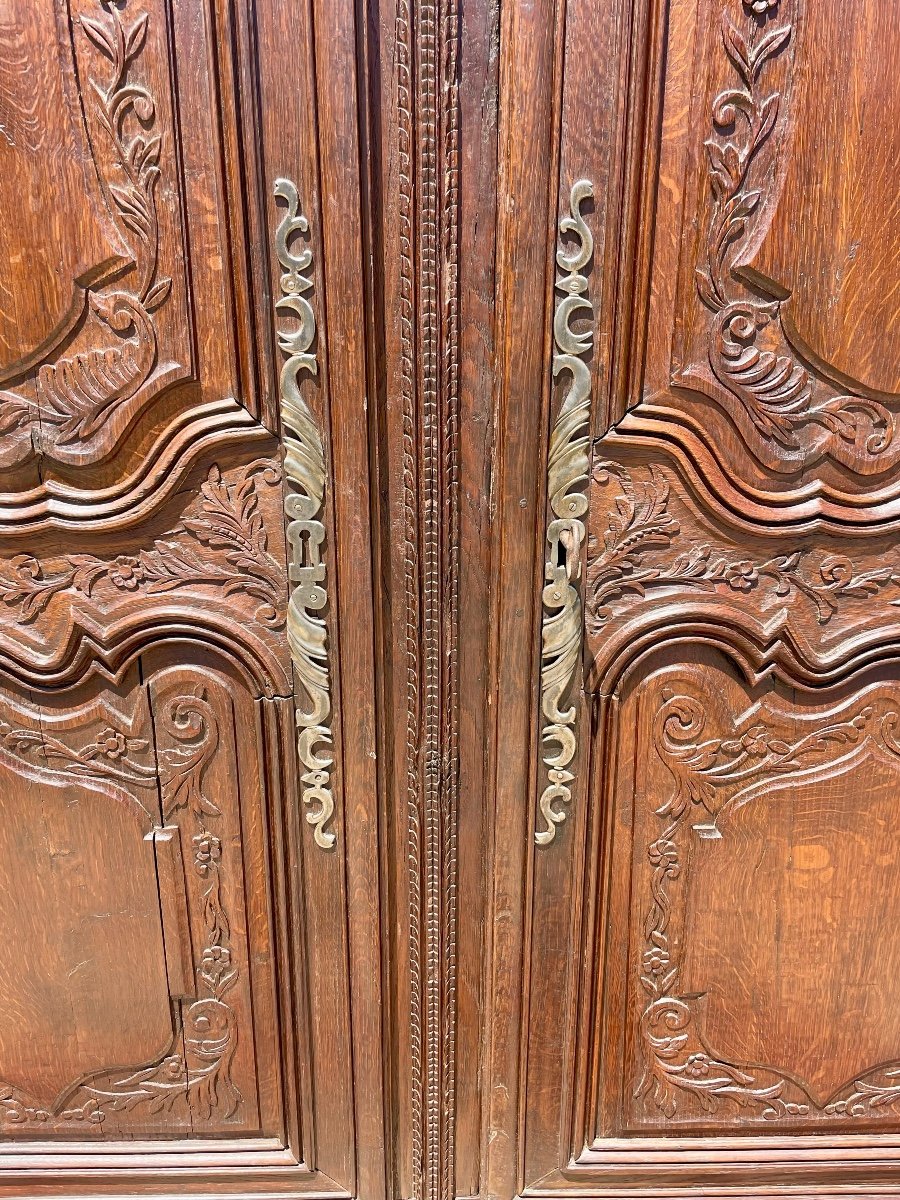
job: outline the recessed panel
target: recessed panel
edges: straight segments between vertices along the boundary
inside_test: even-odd
[[[745,688],[719,661],[660,670],[635,688],[623,706],[627,743],[634,748],[634,769],[618,779],[620,811],[630,806],[634,824],[618,831],[613,870],[630,896],[627,913],[613,899],[612,925],[620,931],[627,920],[626,963],[608,962],[606,971],[622,970],[629,998],[622,1038],[622,1059],[600,1084],[607,1097],[621,1087],[621,1128],[670,1134],[687,1129],[748,1132],[897,1125],[900,1100],[900,1034],[892,983],[900,958],[900,904],[893,887],[900,827],[900,709],[896,684],[873,684],[827,704],[800,701],[786,692]]]

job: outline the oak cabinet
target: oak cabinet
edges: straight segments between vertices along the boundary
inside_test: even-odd
[[[0,1195],[13,1196],[583,1197],[892,1195],[900,1189],[900,888],[900,628],[897,188],[900,22],[875,0],[531,0],[8,0],[0,5],[0,700]]]

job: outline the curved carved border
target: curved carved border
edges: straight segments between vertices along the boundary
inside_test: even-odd
[[[212,466],[200,490],[201,515],[185,517],[171,533],[156,539],[149,549],[105,559],[89,553],[64,555],[55,571],[47,573],[42,563],[31,554],[20,554],[0,566],[0,601],[12,610],[19,625],[32,623],[45,612],[53,600],[64,593],[79,593],[88,598],[105,585],[121,593],[162,594],[187,586],[207,586],[219,589],[225,597],[241,592],[260,602],[255,616],[264,624],[275,629],[281,624],[280,599],[281,586],[277,564],[267,548],[267,536],[258,507],[255,476],[259,470],[268,476],[268,483],[277,482],[277,473],[269,462],[249,466],[241,482],[228,484],[217,465]],[[201,546],[213,553],[198,553]]]
[[[748,481],[739,474],[710,470],[709,433],[702,414],[663,406],[654,398],[629,411],[604,437],[606,453],[618,455],[639,448],[643,454],[672,461],[699,502],[712,513],[722,525],[751,536],[778,529],[798,533],[811,530],[846,531],[849,524],[862,530],[894,529],[900,525],[900,495],[889,472],[878,487],[865,491],[836,484],[820,475],[810,474],[800,485],[783,494],[769,490],[762,481]],[[704,382],[694,381],[698,390],[705,390]]]
[[[609,512],[602,547],[598,538],[591,536],[587,572],[587,587],[590,598],[588,626],[597,635],[612,615],[611,603],[630,594],[641,598],[655,588],[676,587],[688,592],[745,594],[766,587],[780,598],[806,600],[820,626],[829,623],[845,600],[868,598],[900,584],[900,563],[883,564],[869,570],[857,570],[848,556],[836,554],[820,555],[806,548],[758,559],[721,554],[708,544],[688,544],[679,549],[680,524],[669,512],[670,483],[659,467],[649,466],[646,479],[636,482],[626,467],[611,461],[600,461],[593,466],[593,477],[603,485],[616,478],[621,486]],[[677,551],[658,559],[656,551]],[[810,567],[809,560],[820,560]]]
[[[282,295],[275,303],[276,314],[290,313],[300,322],[296,330],[278,329],[278,345],[287,357],[279,376],[286,493],[284,504],[290,557],[289,572],[291,587],[288,606],[287,631],[292,661],[309,706],[297,698],[298,756],[305,770],[301,775],[303,804],[307,807],[306,820],[313,827],[315,843],[324,849],[334,848],[337,836],[328,826],[335,810],[330,778],[332,755],[330,672],[327,625],[320,615],[327,605],[326,565],[321,553],[327,534],[322,520],[326,487],[326,458],[318,425],[297,384],[301,370],[315,376],[319,368],[312,348],[316,335],[316,315],[305,293],[312,289],[312,282],[305,274],[312,262],[312,251],[306,246],[296,252],[291,248],[295,235],[308,233],[308,221],[299,209],[297,187],[287,179],[276,179],[273,195],[287,206],[275,235],[276,254],[283,271],[280,281]]]
[[[94,159],[122,240],[131,248],[133,287],[127,291],[116,282],[106,289],[87,292],[87,311],[99,330],[104,329],[115,337],[108,345],[41,362],[19,389],[0,392],[0,449],[7,434],[10,448],[3,456],[9,466],[41,452],[52,458],[69,459],[68,447],[76,446],[77,459],[96,441],[104,454],[109,451],[109,438],[98,437],[146,384],[158,361],[155,314],[171,293],[172,280],[159,272],[160,234],[156,198],[163,136],[156,130],[156,102],[148,86],[136,79],[136,68],[147,38],[150,15],[144,11],[129,21],[124,2],[112,5],[100,0],[96,17],[83,16],[77,21],[88,43],[106,65],[104,74],[88,73],[84,92],[94,100],[96,121],[111,146],[113,172],[104,170],[105,156],[94,151]]]
[[[589,534],[584,592],[585,622],[593,658],[588,687],[609,695],[643,654],[665,641],[700,641],[721,646],[741,664],[747,678],[757,680],[775,671],[789,682],[815,686],[840,680],[874,659],[896,658],[900,649],[900,559],[890,552],[873,566],[857,567],[851,553],[828,552],[799,538],[777,553],[709,540],[684,527],[673,511],[672,480],[660,465],[626,467],[621,463],[601,458],[593,464],[592,479],[604,498],[593,519],[599,532]]]
[[[205,793],[202,781],[219,744],[218,720],[200,688],[172,700],[159,716],[163,729],[178,745],[160,754],[159,775],[164,823],[179,822],[182,810],[190,820],[191,866],[200,883],[205,934],[196,959],[197,995],[181,1003],[170,1047],[158,1061],[141,1067],[96,1072],[67,1091],[52,1110],[33,1103],[22,1091],[0,1082],[0,1127],[10,1133],[52,1126],[102,1125],[112,1114],[136,1112],[157,1115],[182,1108],[205,1121],[215,1112],[227,1119],[236,1113],[243,1099],[230,1074],[238,1036],[235,1014],[226,997],[239,977],[231,953],[229,920],[222,901],[220,878],[228,848],[213,831],[221,810]],[[96,741],[77,752],[51,739],[0,726],[0,741],[22,761],[32,761],[35,749],[47,764],[57,761],[83,777],[145,784],[157,776],[157,767],[147,768],[129,756],[147,746],[111,728],[101,732]]]
[[[219,647],[242,668],[255,695],[284,694],[289,688],[275,635],[284,624],[284,570],[269,550],[258,482],[272,488],[281,482],[281,472],[275,463],[263,458],[228,477],[213,463],[195,504],[177,524],[146,547],[119,555],[67,554],[45,562],[26,552],[0,562],[0,603],[12,610],[17,636],[0,649],[0,667],[26,686],[63,686],[93,672],[119,672],[142,649],[162,639],[182,637]],[[229,606],[185,604],[185,595],[193,592],[233,598],[246,604],[247,623],[238,625]],[[43,640],[44,620],[54,622],[52,644]],[[136,597],[153,601],[139,605],[129,602]]]
[[[593,347],[593,305],[585,295],[589,281],[584,274],[593,253],[593,238],[580,212],[582,203],[593,195],[592,184],[582,179],[571,187],[569,215],[560,218],[557,265],[567,273],[556,282],[556,289],[564,294],[557,304],[553,325],[556,350],[553,361],[554,378],[567,371],[571,377],[570,388],[559,407],[550,435],[547,472],[549,504],[553,516],[545,534],[549,546],[543,593],[541,691],[541,707],[544,720],[542,737],[548,780],[538,803],[546,828],[535,831],[535,843],[544,846],[554,841],[557,826],[566,819],[566,811],[555,806],[571,802],[572,763],[577,750],[577,706],[560,707],[570,690],[582,658],[581,549],[586,531],[581,517],[588,511],[588,498],[584,490],[589,478],[591,375],[584,357]],[[592,322],[585,331],[575,332],[569,323],[581,313]],[[574,233],[579,245],[568,254],[562,239]]]
[[[673,779],[673,790],[656,811],[663,828],[646,849],[651,868],[651,903],[645,920],[639,974],[647,999],[639,1027],[646,1070],[633,1095],[648,1098],[669,1120],[677,1115],[682,1101],[694,1101],[704,1115],[716,1112],[722,1104],[733,1104],[750,1116],[772,1121],[842,1118],[896,1118],[900,1109],[900,1063],[883,1064],[866,1072],[819,1107],[795,1079],[773,1067],[750,1067],[721,1059],[705,1044],[689,998],[678,994],[680,963],[677,940],[670,935],[676,890],[684,887],[683,835],[687,820],[698,808],[715,820],[724,806],[718,789],[736,787],[727,800],[733,806],[767,778],[790,779],[814,766],[826,767],[848,751],[871,741],[892,757],[900,758],[900,716],[893,707],[877,713],[871,704],[860,704],[852,714],[786,741],[763,716],[743,732],[735,725],[725,738],[704,739],[705,705],[700,697],[666,691],[654,720],[654,742]]]
[[[221,453],[228,446],[245,450],[258,443],[261,451],[271,444],[271,434],[233,398],[226,397],[193,407],[160,433],[134,472],[118,483],[101,491],[79,488],[77,484],[49,479],[29,491],[0,493],[0,532],[4,538],[19,537],[28,538],[47,528],[89,531],[104,529],[114,520],[119,531],[139,525],[173,494],[192,468],[212,450]]]

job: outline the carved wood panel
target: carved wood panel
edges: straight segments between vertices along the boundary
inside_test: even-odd
[[[890,7],[872,0],[514,0],[308,0],[9,0],[0,10],[0,923],[6,955],[0,970],[0,1195],[408,1196],[893,1195],[900,1184],[900,1035],[894,1010],[900,601],[895,155],[898,34]]]
[[[878,5],[808,5],[799,0],[679,0],[594,6],[551,1],[500,15],[501,184],[498,264],[498,464],[492,510],[498,513],[495,751],[485,1056],[483,1179],[490,1194],[776,1194],[896,1187],[900,1042],[892,1008],[895,908],[897,586],[895,308],[896,221],[879,163],[891,147],[896,28]],[[878,63],[865,70],[859,47],[876,39]],[[531,691],[515,691],[528,666]]]
[[[226,214],[228,181],[222,169],[222,136],[215,123],[215,49],[211,44],[210,16],[201,6],[111,5],[97,1],[62,11],[52,3],[20,5],[3,18],[10,137],[2,138],[8,211],[14,210],[20,181],[28,180],[24,221],[5,227],[7,279],[3,286],[6,351],[0,371],[0,460],[6,469],[1,512],[7,529],[32,533],[43,524],[90,525],[107,516],[136,521],[154,494],[166,495],[183,477],[214,430],[224,440],[259,437],[261,431],[249,415],[262,416],[258,396],[245,388],[234,321],[246,322],[247,314],[236,312]],[[198,113],[185,125],[178,115],[181,94],[191,94]],[[58,193],[55,163],[67,162]]]
[[[894,898],[890,885],[896,780],[894,689],[890,682],[855,689],[839,704],[800,706],[771,692],[750,701],[714,666],[659,672],[639,688],[641,714],[622,711],[622,719],[650,742],[633,777],[636,866],[630,928],[642,930],[629,947],[640,981],[630,1001],[639,1012],[628,1073],[628,1117],[633,1124],[692,1121],[697,1124],[762,1121],[791,1127],[896,1122],[896,1031],[891,1000],[892,939],[872,932],[871,895],[884,895],[884,918],[890,928]],[[724,710],[729,716],[721,730],[708,726]]]
[[[312,12],[292,10],[290,39],[274,6],[157,0],[18,0],[0,13],[0,145],[4,218],[0,224],[0,755],[4,817],[0,846],[0,914],[5,950],[0,995],[7,1018],[0,1043],[0,1194],[87,1194],[384,1194],[385,1157],[371,1129],[383,1125],[377,841],[364,828],[377,823],[372,716],[363,698],[374,696],[367,428],[353,390],[363,375],[345,350],[356,321],[333,246],[359,244],[362,204],[323,218],[318,176],[341,170],[360,183],[344,149],[359,114],[329,80],[354,68],[354,15],[331,6],[330,23],[345,45],[316,70]],[[297,107],[288,114],[277,101],[287,72]]]

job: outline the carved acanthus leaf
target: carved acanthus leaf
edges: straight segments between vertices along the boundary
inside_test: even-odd
[[[587,625],[596,634],[613,615],[612,604],[630,596],[641,598],[652,589],[673,588],[696,592],[744,594],[763,588],[784,601],[798,593],[813,605],[818,624],[827,625],[845,599],[865,599],[886,588],[900,585],[900,564],[887,564],[860,572],[845,555],[826,555],[810,570],[811,552],[798,550],[757,560],[723,553],[704,543],[692,544],[675,554],[659,553],[678,549],[682,528],[669,511],[670,487],[663,470],[650,465],[645,478],[637,480],[620,464],[601,459],[593,468],[593,479],[604,488],[616,479],[619,491],[607,516],[607,529],[601,541],[596,535],[590,535],[587,563]]]
[[[252,464],[240,481],[229,483],[214,464],[201,490],[201,510],[198,515],[185,518],[171,533],[155,540],[151,548],[106,560],[91,554],[67,554],[50,573],[33,555],[18,555],[0,566],[0,601],[18,611],[19,622],[30,623],[39,617],[57,595],[71,591],[89,597],[104,586],[124,594],[133,592],[154,595],[186,587],[207,586],[219,589],[224,596],[242,593],[260,602],[256,617],[272,628],[281,623],[282,582],[277,562],[269,552],[256,489],[256,479],[261,473],[268,483],[277,483],[278,473],[268,462]],[[198,546],[208,547],[214,554],[198,554]]]

